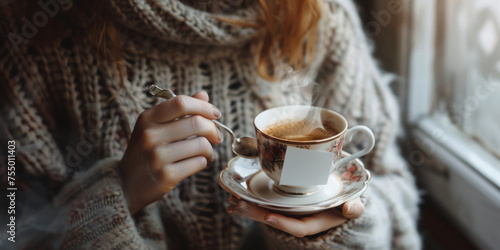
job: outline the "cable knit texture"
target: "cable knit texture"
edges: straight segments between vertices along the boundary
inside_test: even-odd
[[[123,57],[126,63],[125,87],[120,82],[120,73],[112,63],[98,62],[86,36],[71,33],[61,40],[42,48],[27,44],[20,44],[17,52],[8,34],[23,34],[21,19],[13,15],[8,6],[0,8],[0,65],[1,141],[15,140],[17,147],[16,184],[18,188],[17,234],[19,248],[78,249],[235,249],[243,243],[250,224],[248,220],[224,212],[229,194],[218,186],[217,175],[233,155],[228,140],[215,147],[215,161],[204,170],[184,180],[161,200],[132,215],[128,211],[116,166],[125,150],[138,114],[162,101],[147,95],[148,86],[153,83],[181,94],[189,95],[203,89],[209,93],[212,103],[224,112],[220,120],[240,135],[253,135],[252,118],[261,111],[282,104],[287,96],[294,95],[293,90],[282,91],[280,84],[267,82],[256,74],[255,56],[260,32],[252,28],[242,28],[220,21],[217,17],[222,15],[236,19],[246,20],[254,18],[259,8],[257,1],[228,0],[203,1],[149,0],[105,0],[111,2],[113,13],[123,41]],[[376,134],[377,146],[364,160],[374,176],[363,199],[366,209],[363,215],[340,226],[313,236],[298,238],[267,226],[263,230],[270,247],[280,249],[315,249],[319,248],[372,249],[420,249],[420,243],[416,227],[418,195],[413,178],[396,150],[395,143],[399,120],[397,105],[388,85],[391,79],[380,72],[371,56],[353,3],[348,0],[326,1],[326,10],[321,20],[319,42],[315,59],[309,71],[328,98],[325,106],[345,115],[351,126],[361,124],[369,126]],[[6,160],[1,160],[2,179],[6,179]],[[6,157],[7,148],[2,148],[1,157]],[[357,142],[347,150],[356,150]],[[6,214],[3,205],[0,209],[2,216]]]

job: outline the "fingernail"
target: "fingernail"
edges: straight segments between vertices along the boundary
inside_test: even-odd
[[[231,214],[240,214],[240,211],[237,209],[228,209],[227,212]]]
[[[221,115],[221,111],[214,106],[212,106],[213,111],[213,115],[217,118],[219,118]]]
[[[352,216],[356,214],[357,210],[357,206],[353,205],[349,205],[347,211],[347,216]]]
[[[265,222],[270,225],[273,226],[277,226],[278,224],[278,223],[275,219],[269,218],[270,219],[266,219]]]

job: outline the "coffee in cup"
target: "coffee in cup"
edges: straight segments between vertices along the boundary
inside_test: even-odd
[[[274,137],[286,140],[295,141],[311,141],[323,139],[334,136],[339,133],[329,124],[325,122],[321,122],[321,126],[316,126],[306,119],[301,121],[283,121],[269,126],[264,129],[264,133]]]

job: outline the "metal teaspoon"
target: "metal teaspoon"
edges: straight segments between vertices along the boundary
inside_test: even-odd
[[[257,142],[255,138],[247,137],[236,137],[231,129],[216,120],[212,120],[217,126],[223,129],[229,133],[231,137],[231,142],[232,150],[236,155],[247,158],[254,158],[258,157],[258,153]],[[174,92],[170,90],[165,90],[153,84],[149,88],[149,93],[154,96],[164,98],[168,100],[176,96]]]

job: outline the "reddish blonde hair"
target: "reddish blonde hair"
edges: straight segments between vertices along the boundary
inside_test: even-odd
[[[285,63],[297,69],[309,66],[313,59],[316,48],[317,41],[318,23],[321,16],[322,0],[259,0],[262,11],[257,20],[239,21],[221,17],[220,19],[236,25],[259,28],[264,31],[261,39],[260,50],[256,62],[259,75],[268,80],[276,80],[276,64]],[[110,7],[108,1],[96,0],[88,0],[82,1],[74,0],[74,7],[68,11],[58,14],[43,31],[38,33],[37,41],[43,44],[46,40],[51,40],[65,30],[79,27],[85,35],[89,37],[90,45],[95,49],[98,60],[106,60],[116,63],[120,72],[124,75],[124,66],[121,51],[119,34],[110,15]],[[36,6],[36,0],[13,1],[18,4],[19,9],[25,9],[24,14],[36,11],[32,6]],[[82,25],[81,20],[85,20]]]
[[[263,0],[259,0],[262,10],[260,25],[265,28],[265,34],[262,43],[258,59],[258,72],[261,77],[268,80],[276,80],[276,64],[283,62],[296,69],[298,69],[309,66],[313,59],[316,50],[318,30],[318,25],[321,15],[322,4],[321,0],[273,0],[269,1]],[[278,58],[272,58],[274,49],[278,51]]]

